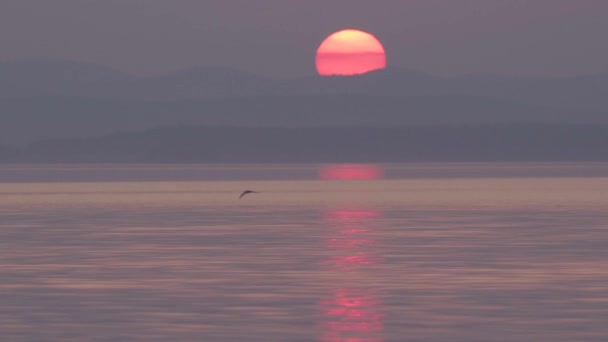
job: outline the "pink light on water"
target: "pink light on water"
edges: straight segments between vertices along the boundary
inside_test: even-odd
[[[326,213],[326,218],[331,221],[335,221],[347,224],[358,224],[365,227],[365,222],[361,222],[362,220],[374,218],[380,216],[380,212],[365,210],[334,210]]]
[[[382,314],[378,312],[378,308],[379,304],[374,295],[364,290],[342,289],[337,289],[332,299],[320,303],[325,310],[326,321],[322,324],[325,326],[325,332],[322,341],[347,341],[374,342],[383,340],[380,336],[383,330]]]
[[[334,164],[330,165],[325,165],[320,168],[319,175],[322,180],[375,180],[383,178],[383,171],[379,166],[371,164]]]
[[[322,318],[321,324],[322,333],[319,340],[326,342],[383,342],[384,327],[383,320],[384,316],[378,296],[375,290],[369,287],[371,277],[374,266],[382,263],[382,258],[375,252],[375,221],[382,218],[382,213],[374,210],[333,210],[324,212],[323,218],[329,229],[326,244],[328,255],[327,264],[330,270],[342,274],[344,282],[334,289],[333,293],[320,303]],[[330,175],[337,169],[330,169]]]

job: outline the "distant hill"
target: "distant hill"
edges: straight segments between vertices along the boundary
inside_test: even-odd
[[[0,161],[8,162],[13,161],[16,157],[17,149],[13,147],[5,145],[0,145]]]
[[[280,126],[288,127],[371,126],[385,127],[392,126],[435,124],[534,123],[556,124],[563,123],[608,123],[608,73],[564,78],[512,77],[489,75],[477,75],[457,77],[441,77],[413,70],[388,68],[353,77],[310,77],[282,80],[270,79],[236,69],[217,67],[197,67],[156,76],[139,77],[99,65],[66,61],[34,59],[0,63],[0,142],[21,143],[44,139],[102,135],[124,130],[139,130],[166,125],[189,124],[193,125]]]
[[[162,75],[132,79],[126,82],[116,82],[103,84],[96,87],[85,88],[78,94],[93,97],[100,97],[116,99],[141,100],[166,100],[197,99],[213,97],[225,97],[263,94],[265,89],[270,89],[269,85],[271,81],[250,73],[234,69],[219,67],[196,67]]]
[[[434,124],[527,123],[582,123],[591,122],[608,123],[608,116],[603,113],[554,109],[496,98],[464,96],[418,96],[414,97],[337,95],[331,96],[280,96],[276,95],[172,101],[143,101],[88,98],[75,98],[53,97],[25,99],[0,100],[0,141],[15,143],[30,142],[43,139],[103,135],[126,130],[139,130],[161,126],[181,124],[244,126],[322,127],[354,126],[387,127]]]
[[[252,128],[232,127],[177,126],[140,131],[120,133],[94,138],[48,140],[30,144],[19,149],[19,162],[82,163],[192,163],[335,162],[397,162],[420,161],[608,161],[608,125],[521,125],[439,125],[392,128],[347,127],[303,128],[265,127]]]
[[[269,79],[236,69],[223,67],[196,67],[156,76],[137,77],[99,65],[65,61],[23,60],[0,63],[0,99],[57,95],[73,97],[92,97],[131,100],[170,100],[200,99],[212,97],[273,96],[315,95],[320,96],[347,95],[394,96],[467,96],[501,98],[505,100],[554,108],[608,112],[608,72],[574,77],[513,77],[497,75],[475,75],[455,77],[441,77],[414,70],[391,68],[353,77],[311,77],[283,80]]]
[[[0,99],[56,95],[69,96],[81,94],[85,88],[111,83],[115,84],[132,80],[132,75],[100,65],[61,60],[33,59],[0,62]]]

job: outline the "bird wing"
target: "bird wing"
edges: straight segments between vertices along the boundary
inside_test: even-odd
[[[243,193],[239,196],[239,200],[240,199],[244,196],[251,193],[257,193],[256,191],[246,190],[247,191],[243,191]]]

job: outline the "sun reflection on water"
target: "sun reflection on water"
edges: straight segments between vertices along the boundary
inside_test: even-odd
[[[364,210],[332,210],[323,216],[332,232],[326,242],[329,258],[328,263],[331,271],[339,273],[339,279],[329,299],[320,302],[322,317],[321,327],[322,331],[320,341],[329,342],[349,341],[354,342],[381,342],[383,329],[381,306],[376,291],[373,287],[363,286],[363,278],[372,278],[370,274],[366,273],[367,269],[379,264],[381,260],[374,251],[375,242],[372,235],[371,221],[379,217],[379,212]]]

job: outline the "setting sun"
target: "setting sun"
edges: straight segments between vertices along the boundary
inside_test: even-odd
[[[384,48],[378,39],[372,35],[362,31],[349,29],[337,32],[329,36],[322,42],[317,51],[316,58],[316,66],[319,74],[325,76],[338,75],[345,76],[361,74],[386,67],[386,56]]]

